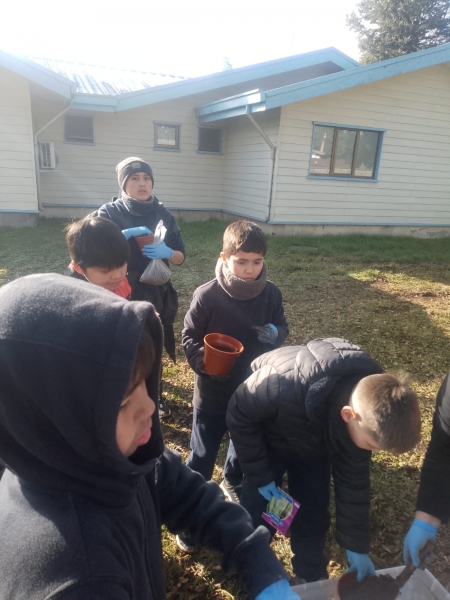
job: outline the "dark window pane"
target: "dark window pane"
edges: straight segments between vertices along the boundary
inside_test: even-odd
[[[355,165],[355,176],[372,178],[374,176],[374,172],[377,149],[379,136],[379,132],[367,131],[360,131],[359,136],[359,141]]]
[[[222,132],[221,129],[211,128],[199,128],[198,149],[199,151],[217,153],[221,152],[221,136]]]
[[[79,116],[75,115],[65,115],[65,141],[93,143],[93,121],[92,117]]]
[[[336,147],[336,153],[334,165],[334,173],[338,175],[351,175],[352,171],[352,164],[356,135],[356,130],[339,129]]]
[[[312,148],[310,174],[330,175],[331,156],[333,143],[334,127],[319,126],[315,126],[314,131],[313,146]]]

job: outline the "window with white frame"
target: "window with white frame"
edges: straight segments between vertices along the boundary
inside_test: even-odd
[[[94,144],[93,129],[93,120],[92,116],[70,115],[65,115],[65,142],[69,143],[86,144]]]
[[[158,149],[175,150],[180,150],[180,124],[171,123],[155,122],[154,124],[155,128],[154,135],[154,148]]]
[[[198,127],[198,146],[197,148],[198,152],[207,153],[221,153],[222,139],[222,130],[217,128],[207,127]]]
[[[375,180],[377,176],[383,130],[369,129],[314,123],[309,175],[313,176],[340,178],[349,178]]]

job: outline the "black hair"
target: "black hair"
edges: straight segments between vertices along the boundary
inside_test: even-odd
[[[134,367],[131,376],[127,389],[125,397],[129,396],[140,383],[149,376],[152,370],[156,355],[156,353],[152,337],[150,331],[150,327],[148,323],[146,323],[142,332],[138,345]]]
[[[263,231],[259,226],[252,222],[244,220],[240,220],[232,223],[226,228],[223,238],[223,252],[228,259],[239,251],[257,253],[265,256],[267,249],[267,242]]]
[[[128,242],[117,225],[108,219],[100,217],[87,217],[70,224],[65,228],[66,234],[66,240],[71,260],[83,269],[92,267],[110,269],[119,268],[130,261],[130,250]]]

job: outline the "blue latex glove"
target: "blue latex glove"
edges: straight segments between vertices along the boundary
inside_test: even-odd
[[[420,560],[419,559],[419,552],[426,544],[429,541],[436,542],[437,527],[418,519],[415,519],[408,532],[405,539],[403,549],[403,554],[405,565],[410,557],[415,568],[419,567]]]
[[[122,230],[122,232],[126,239],[128,240],[132,237],[137,237],[147,235],[152,235],[152,233],[148,228],[144,226],[139,226],[141,227],[135,227]]]
[[[278,337],[278,330],[276,326],[270,323],[263,326],[254,326],[251,328],[257,331],[257,337],[260,342],[264,343],[273,344],[277,341]]]
[[[348,561],[351,567],[345,572],[350,572],[357,571],[357,580],[360,581],[367,575],[371,576],[375,576],[376,574],[375,568],[371,560],[367,554],[363,554],[350,551],[351,550],[346,550]]]
[[[265,486],[258,488],[258,492],[269,502],[273,496],[277,499],[281,499],[281,496],[274,481],[271,482],[271,483]]]
[[[272,584],[267,587],[261,592],[256,596],[255,600],[301,600],[299,596],[294,592],[293,592],[286,579],[282,579]]]
[[[158,244],[151,244],[147,245],[142,248],[142,252],[147,258],[154,259],[170,259],[173,255],[173,250],[167,246],[163,241]]]

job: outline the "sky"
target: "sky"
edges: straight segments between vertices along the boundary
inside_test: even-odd
[[[1,13],[0,26],[0,49],[15,54],[67,60],[84,63],[189,76],[198,76],[222,70],[225,56],[234,68],[333,46],[358,61],[357,37],[345,25],[345,16],[355,9],[356,0],[323,0],[319,2],[300,0],[171,0],[130,2],[111,0],[20,0],[12,1],[0,0]]]

